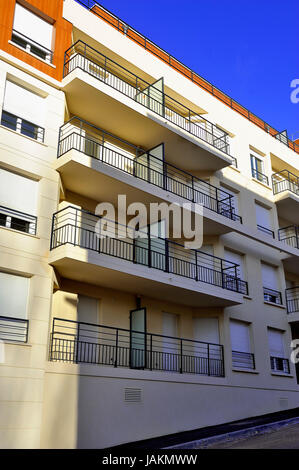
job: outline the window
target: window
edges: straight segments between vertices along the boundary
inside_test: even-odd
[[[49,23],[37,15],[17,3],[16,2],[13,27],[12,40],[15,44],[41,59],[52,63],[52,47],[53,25]]]
[[[231,345],[232,349],[232,365],[236,368],[255,369],[255,361],[254,356],[251,351],[250,324],[244,322],[235,320],[231,320],[230,323]]]
[[[260,204],[256,203],[255,205],[256,211],[256,216],[257,226],[258,230],[274,238],[275,237],[274,233],[272,229],[272,223],[271,210],[266,208]]]
[[[262,278],[264,294],[264,301],[274,303],[281,305],[282,303],[282,298],[281,293],[279,290],[278,277],[277,268],[262,262],[261,264],[262,272]]]
[[[226,249],[225,250],[225,260],[229,261],[238,265],[237,270],[237,277],[241,278],[242,280],[244,277],[244,256],[233,251]],[[235,276],[234,270],[233,271],[232,269],[227,271],[233,276]]]
[[[27,308],[29,285],[29,279],[27,278],[11,274],[0,272],[0,339],[5,340],[23,342],[27,342],[27,328],[28,324],[27,317]]]
[[[252,177],[263,183],[267,185],[269,185],[269,181],[267,176],[265,174],[264,165],[263,161],[259,158],[253,155],[250,156],[251,160],[251,163]]]
[[[268,336],[270,356],[271,370],[278,372],[288,373],[290,372],[289,367],[289,362],[287,358],[285,358],[284,332],[283,331],[271,328],[268,328]]]
[[[43,142],[44,138],[45,112],[45,99],[33,92],[11,81],[6,81],[3,109],[1,120],[1,124],[15,131],[39,141]]]
[[[1,202],[0,211],[0,225],[5,227],[32,234],[36,234],[37,208],[37,202],[38,182],[11,172],[6,170],[0,169],[0,198]]]

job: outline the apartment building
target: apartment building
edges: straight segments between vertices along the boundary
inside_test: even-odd
[[[0,308],[0,448],[101,448],[298,407],[299,391],[295,365],[290,359],[292,339],[299,339],[299,163],[299,142],[292,142],[285,132],[279,132],[212,85],[93,0],[9,0],[0,4],[0,143],[1,147],[0,188]],[[147,238],[97,237],[96,228],[103,218],[95,213],[99,202],[117,203],[118,195],[126,195],[127,203],[141,202],[148,208],[151,202],[177,203],[194,202],[203,206],[203,246],[199,249],[185,248],[183,241],[164,237],[163,220],[146,225]],[[129,218],[115,227],[119,235],[129,223]]]

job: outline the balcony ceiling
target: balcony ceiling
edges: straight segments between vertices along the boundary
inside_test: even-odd
[[[71,114],[76,115],[83,119],[116,135],[121,138],[145,149],[149,149],[162,142],[166,144],[168,162],[186,170],[214,172],[231,164],[231,158],[221,151],[216,149],[204,141],[197,138],[161,117],[150,110],[81,70],[77,69],[65,77],[63,89],[67,96],[68,108]]]

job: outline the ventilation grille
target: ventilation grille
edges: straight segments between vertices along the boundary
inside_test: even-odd
[[[280,408],[282,408],[283,409],[288,407],[288,398],[279,398],[279,402]]]
[[[124,391],[124,401],[127,403],[141,403],[142,399],[142,390],[138,388],[125,388]]]

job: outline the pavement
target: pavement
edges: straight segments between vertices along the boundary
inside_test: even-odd
[[[207,445],[203,448],[209,449],[280,449],[299,449],[299,423],[297,424],[289,424],[279,429],[271,430],[259,435],[246,437],[234,438],[222,441],[219,441],[209,445]],[[193,447],[193,449],[199,449],[203,447],[199,443],[198,447]]]

